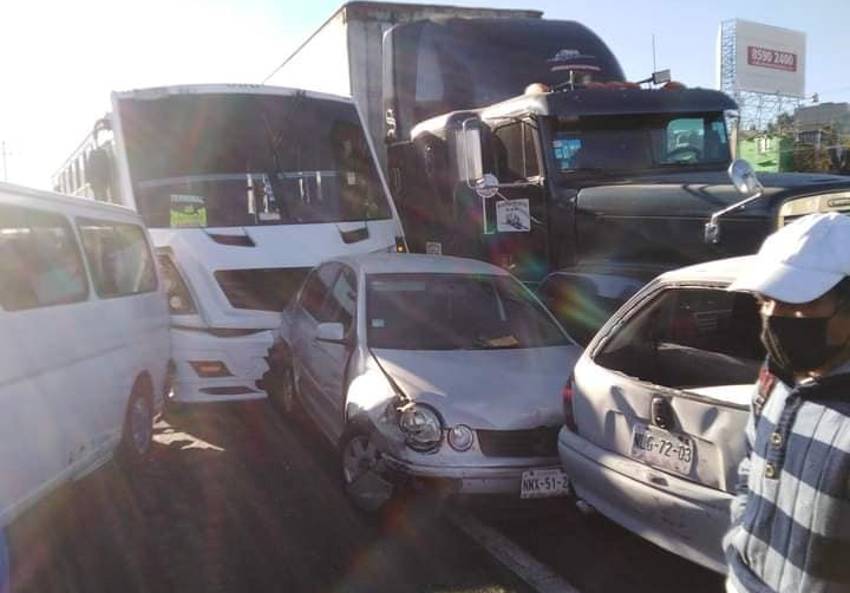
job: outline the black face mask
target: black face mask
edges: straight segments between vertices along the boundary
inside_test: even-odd
[[[805,372],[820,368],[838,354],[844,344],[832,345],[827,344],[827,326],[834,315],[829,317],[811,318],[800,318],[768,316],[764,319],[762,335],[762,341],[768,353],[774,362],[790,372]]]

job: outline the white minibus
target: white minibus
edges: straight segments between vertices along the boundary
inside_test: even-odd
[[[149,239],[140,217],[128,208],[0,183],[0,532],[31,505],[62,482],[82,476],[110,459],[117,449],[131,468],[151,450],[154,417],[161,410],[169,374],[170,353],[168,305]]]

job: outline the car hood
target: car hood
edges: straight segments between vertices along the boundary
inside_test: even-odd
[[[447,425],[466,424],[475,429],[514,430],[556,425],[562,423],[561,391],[580,354],[580,348],[572,345],[542,348],[499,350],[477,350],[425,351],[372,349],[372,353],[384,371],[410,400],[432,405],[442,416]]]

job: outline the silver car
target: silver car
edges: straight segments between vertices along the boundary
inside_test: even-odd
[[[559,452],[577,495],[609,518],[660,546],[718,572],[726,571],[721,540],[729,526],[729,505],[737,484],[737,467],[745,452],[744,429],[759,370],[765,355],[760,339],[760,318],[753,296],[725,291],[747,258],[736,258],[685,268],[662,275],[625,304],[598,332],[575,368],[573,381],[564,393],[566,424],[559,437]]]
[[[557,434],[562,418],[560,394],[581,351],[529,290],[504,270],[482,262],[442,256],[377,254],[328,261],[310,273],[293,303],[285,310],[280,334],[288,352],[280,398],[283,409],[290,412],[301,406],[331,443],[338,447],[346,492],[358,507],[376,511],[402,486],[422,486],[435,482],[455,493],[508,493],[524,498],[563,495],[568,485],[557,456]]]

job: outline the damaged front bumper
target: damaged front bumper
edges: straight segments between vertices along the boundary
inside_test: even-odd
[[[530,470],[561,470],[558,458],[544,458],[536,459],[531,463],[525,463],[514,465],[466,466],[415,463],[384,454],[382,460],[386,473],[387,479],[395,483],[404,482],[423,486],[434,485],[453,494],[507,494],[520,496],[523,476]]]

